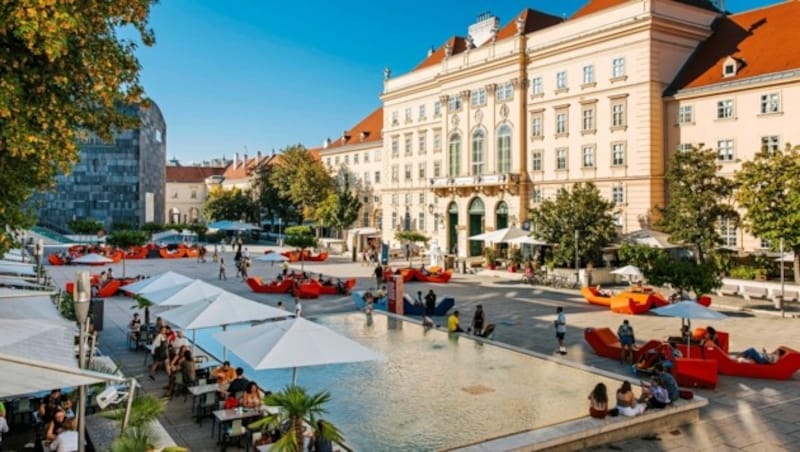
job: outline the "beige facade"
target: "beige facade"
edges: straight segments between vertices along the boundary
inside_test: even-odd
[[[744,83],[721,83],[716,85],[680,91],[667,100],[667,135],[668,151],[673,152],[698,147],[717,149],[721,175],[732,176],[740,167],[742,161],[750,160],[764,147],[781,150],[787,143],[800,144],[800,110],[792,107],[800,104],[800,71],[793,71],[780,77],[776,75],[753,78]],[[768,248],[768,244],[749,234],[734,223],[723,222],[720,232],[723,236],[724,246],[741,251]]]
[[[186,224],[206,222],[202,214],[202,207],[212,188],[219,185],[222,181],[222,173],[226,171],[224,167],[168,166],[166,172],[166,185],[165,189],[166,195],[165,212],[166,224],[173,224],[179,223]]]
[[[654,207],[664,204],[664,148],[663,92],[699,43],[711,34],[710,26],[716,13],[670,1],[630,2],[555,24],[551,17],[527,10],[484,43],[472,49],[469,40],[458,53],[459,40],[449,40],[439,60],[384,82],[384,151],[388,183],[383,192],[385,224],[383,240],[391,242],[395,229],[409,226],[435,238],[439,245],[464,256],[479,255],[482,244],[468,241],[469,236],[513,225],[521,225],[530,207],[562,188],[578,182],[595,182],[604,195],[618,203],[620,233],[637,230],[650,221]]]

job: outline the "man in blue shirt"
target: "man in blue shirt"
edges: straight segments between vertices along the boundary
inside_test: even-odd
[[[566,330],[566,324],[565,315],[563,311],[563,307],[557,307],[557,317],[554,323],[556,332],[556,336],[559,345],[558,352],[563,355],[566,355],[566,349],[564,345],[564,342]]]
[[[674,402],[680,398],[680,392],[679,387],[676,381],[673,376],[669,373],[665,371],[663,366],[661,363],[657,363],[654,367],[656,375],[660,377],[663,384],[667,391],[670,401]]]

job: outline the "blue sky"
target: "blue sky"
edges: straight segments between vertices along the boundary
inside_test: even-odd
[[[151,11],[151,25],[155,30],[157,42],[154,47],[140,49],[137,53],[143,68],[141,79],[147,93],[160,107],[166,118],[168,155],[185,163],[238,153],[270,152],[295,143],[317,148],[325,137],[338,136],[380,105],[383,68],[389,66],[395,75],[407,72],[422,60],[431,46],[439,47],[451,34],[466,35],[467,28],[481,12],[490,11],[499,17],[504,25],[526,7],[568,17],[588,0],[456,0],[387,2],[372,0],[298,0],[286,2],[251,0],[163,0]],[[779,0],[727,0],[728,11],[737,12],[772,3]]]

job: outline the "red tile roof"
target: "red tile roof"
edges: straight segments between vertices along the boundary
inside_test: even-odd
[[[245,160],[243,157],[239,161],[237,166],[235,162],[230,164],[225,170],[224,174],[225,180],[231,180],[248,179],[256,168],[260,165],[268,163],[275,156],[269,155],[265,156],[262,156],[260,161],[258,157],[249,157]]]
[[[225,171],[225,167],[207,167],[185,166],[166,166],[166,182],[181,182],[185,183],[202,182],[208,177],[214,175],[222,175]]]
[[[578,18],[609,8],[614,7],[633,0],[590,0],[589,2],[573,14],[572,18]],[[718,11],[709,0],[674,0],[676,1],[701,8],[713,11]]]
[[[693,88],[795,69],[800,69],[800,41],[797,34],[797,23],[800,18],[800,2],[792,0],[762,8],[720,18],[715,25],[713,34],[699,46],[679,74],[672,86],[673,90]],[[723,65],[729,56],[738,62],[738,70],[734,76],[723,77]]]
[[[331,141],[326,149],[330,149],[348,145],[373,142],[379,142],[382,138],[381,134],[383,123],[383,107],[379,107],[344,134],[344,140],[340,137]]]
[[[516,22],[518,17],[522,17],[524,21],[524,33],[530,33],[562,22],[562,18],[530,9],[526,9],[516,16],[497,32],[497,40],[500,40],[515,36],[517,31]],[[466,39],[458,36],[454,36],[450,38],[440,47],[413,69],[416,70],[435,65],[439,63],[444,59],[445,47],[450,44],[451,51],[451,55],[455,55],[461,53],[466,50]]]
[[[516,16],[504,27],[497,32],[497,40],[500,40],[515,36],[517,32],[516,20],[521,16],[524,21],[524,33],[526,34],[534,32],[562,22],[562,18],[530,9],[526,9]]]

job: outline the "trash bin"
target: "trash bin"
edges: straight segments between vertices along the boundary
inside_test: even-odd
[[[467,272],[467,264],[466,259],[462,259],[460,262],[461,264],[461,272],[462,274],[466,274]]]
[[[90,314],[92,321],[93,326],[95,331],[102,331],[104,322],[104,299],[100,298],[92,298],[90,302]]]
[[[454,256],[450,255],[449,255],[445,257],[445,270],[452,269],[454,268],[455,258]]]
[[[781,295],[775,295],[773,299],[774,309],[778,310],[782,310],[783,308],[783,296]]]

